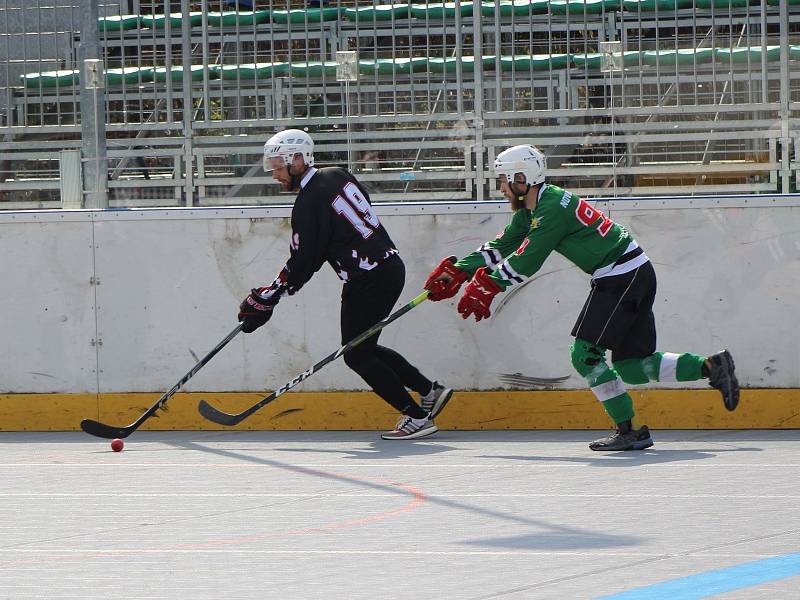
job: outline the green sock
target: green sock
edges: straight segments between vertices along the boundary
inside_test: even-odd
[[[705,357],[690,353],[678,354],[657,352],[647,357],[638,359],[627,359],[614,362],[614,367],[624,382],[630,384],[640,384],[652,381],[670,382],[681,381],[694,381],[704,378],[703,371],[703,365],[705,361]]]
[[[626,392],[620,395],[602,402],[604,409],[614,422],[616,424],[633,419],[634,415],[633,402],[631,396]]]

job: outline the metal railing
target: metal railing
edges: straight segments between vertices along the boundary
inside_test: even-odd
[[[262,142],[278,128],[307,127],[316,140],[318,164],[350,164],[371,190],[373,200],[488,199],[498,196],[488,165],[498,151],[514,143],[535,143],[548,154],[551,181],[594,196],[792,191],[800,179],[797,160],[800,89],[800,5],[761,0],[742,6],[719,1],[702,8],[662,10],[657,3],[608,2],[598,12],[541,10],[542,2],[513,3],[484,1],[478,18],[471,2],[431,3],[327,2],[321,11],[302,2],[240,2],[239,9],[218,0],[180,1],[181,10],[164,19],[166,2],[119,2],[100,5],[97,31],[85,24],[85,0],[0,0],[0,208],[61,206],[62,178],[78,178],[83,191],[91,189],[85,171],[93,135],[103,134],[108,206],[256,204],[287,201],[259,167]],[[101,87],[88,96],[82,81],[83,55],[95,43],[103,66]],[[359,78],[347,86],[335,74],[336,52],[357,51]],[[60,168],[62,150],[82,151],[83,174]],[[95,96],[102,105],[103,123],[87,124],[87,101]]]

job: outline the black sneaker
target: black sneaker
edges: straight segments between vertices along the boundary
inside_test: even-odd
[[[733,358],[727,349],[707,357],[710,364],[709,377],[709,383],[713,388],[717,389],[721,392],[724,402],[725,408],[729,411],[735,411],[739,402],[739,385],[735,373],[735,367]]]
[[[653,441],[651,437],[647,426],[643,426],[637,430],[632,430],[630,421],[618,425],[616,431],[610,436],[594,441],[589,444],[590,449],[596,451],[615,451],[642,450],[653,445]]]

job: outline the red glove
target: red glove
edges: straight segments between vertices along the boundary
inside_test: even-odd
[[[433,301],[438,301],[450,298],[456,295],[462,283],[469,278],[468,273],[456,267],[455,263],[457,260],[455,256],[450,256],[443,259],[439,265],[430,273],[423,287],[430,292],[428,298]]]
[[[489,308],[496,294],[502,291],[502,288],[495,283],[490,277],[488,272],[485,267],[481,267],[475,273],[472,279],[466,287],[457,307],[458,311],[462,316],[465,319],[474,314],[477,323],[483,318],[488,318],[491,314]]]

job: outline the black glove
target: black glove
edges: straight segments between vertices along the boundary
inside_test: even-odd
[[[246,297],[239,307],[238,320],[243,323],[242,331],[245,333],[251,333],[264,324],[271,318],[273,310],[278,302],[279,294],[275,294],[273,288],[256,288],[252,289],[250,294]]]

